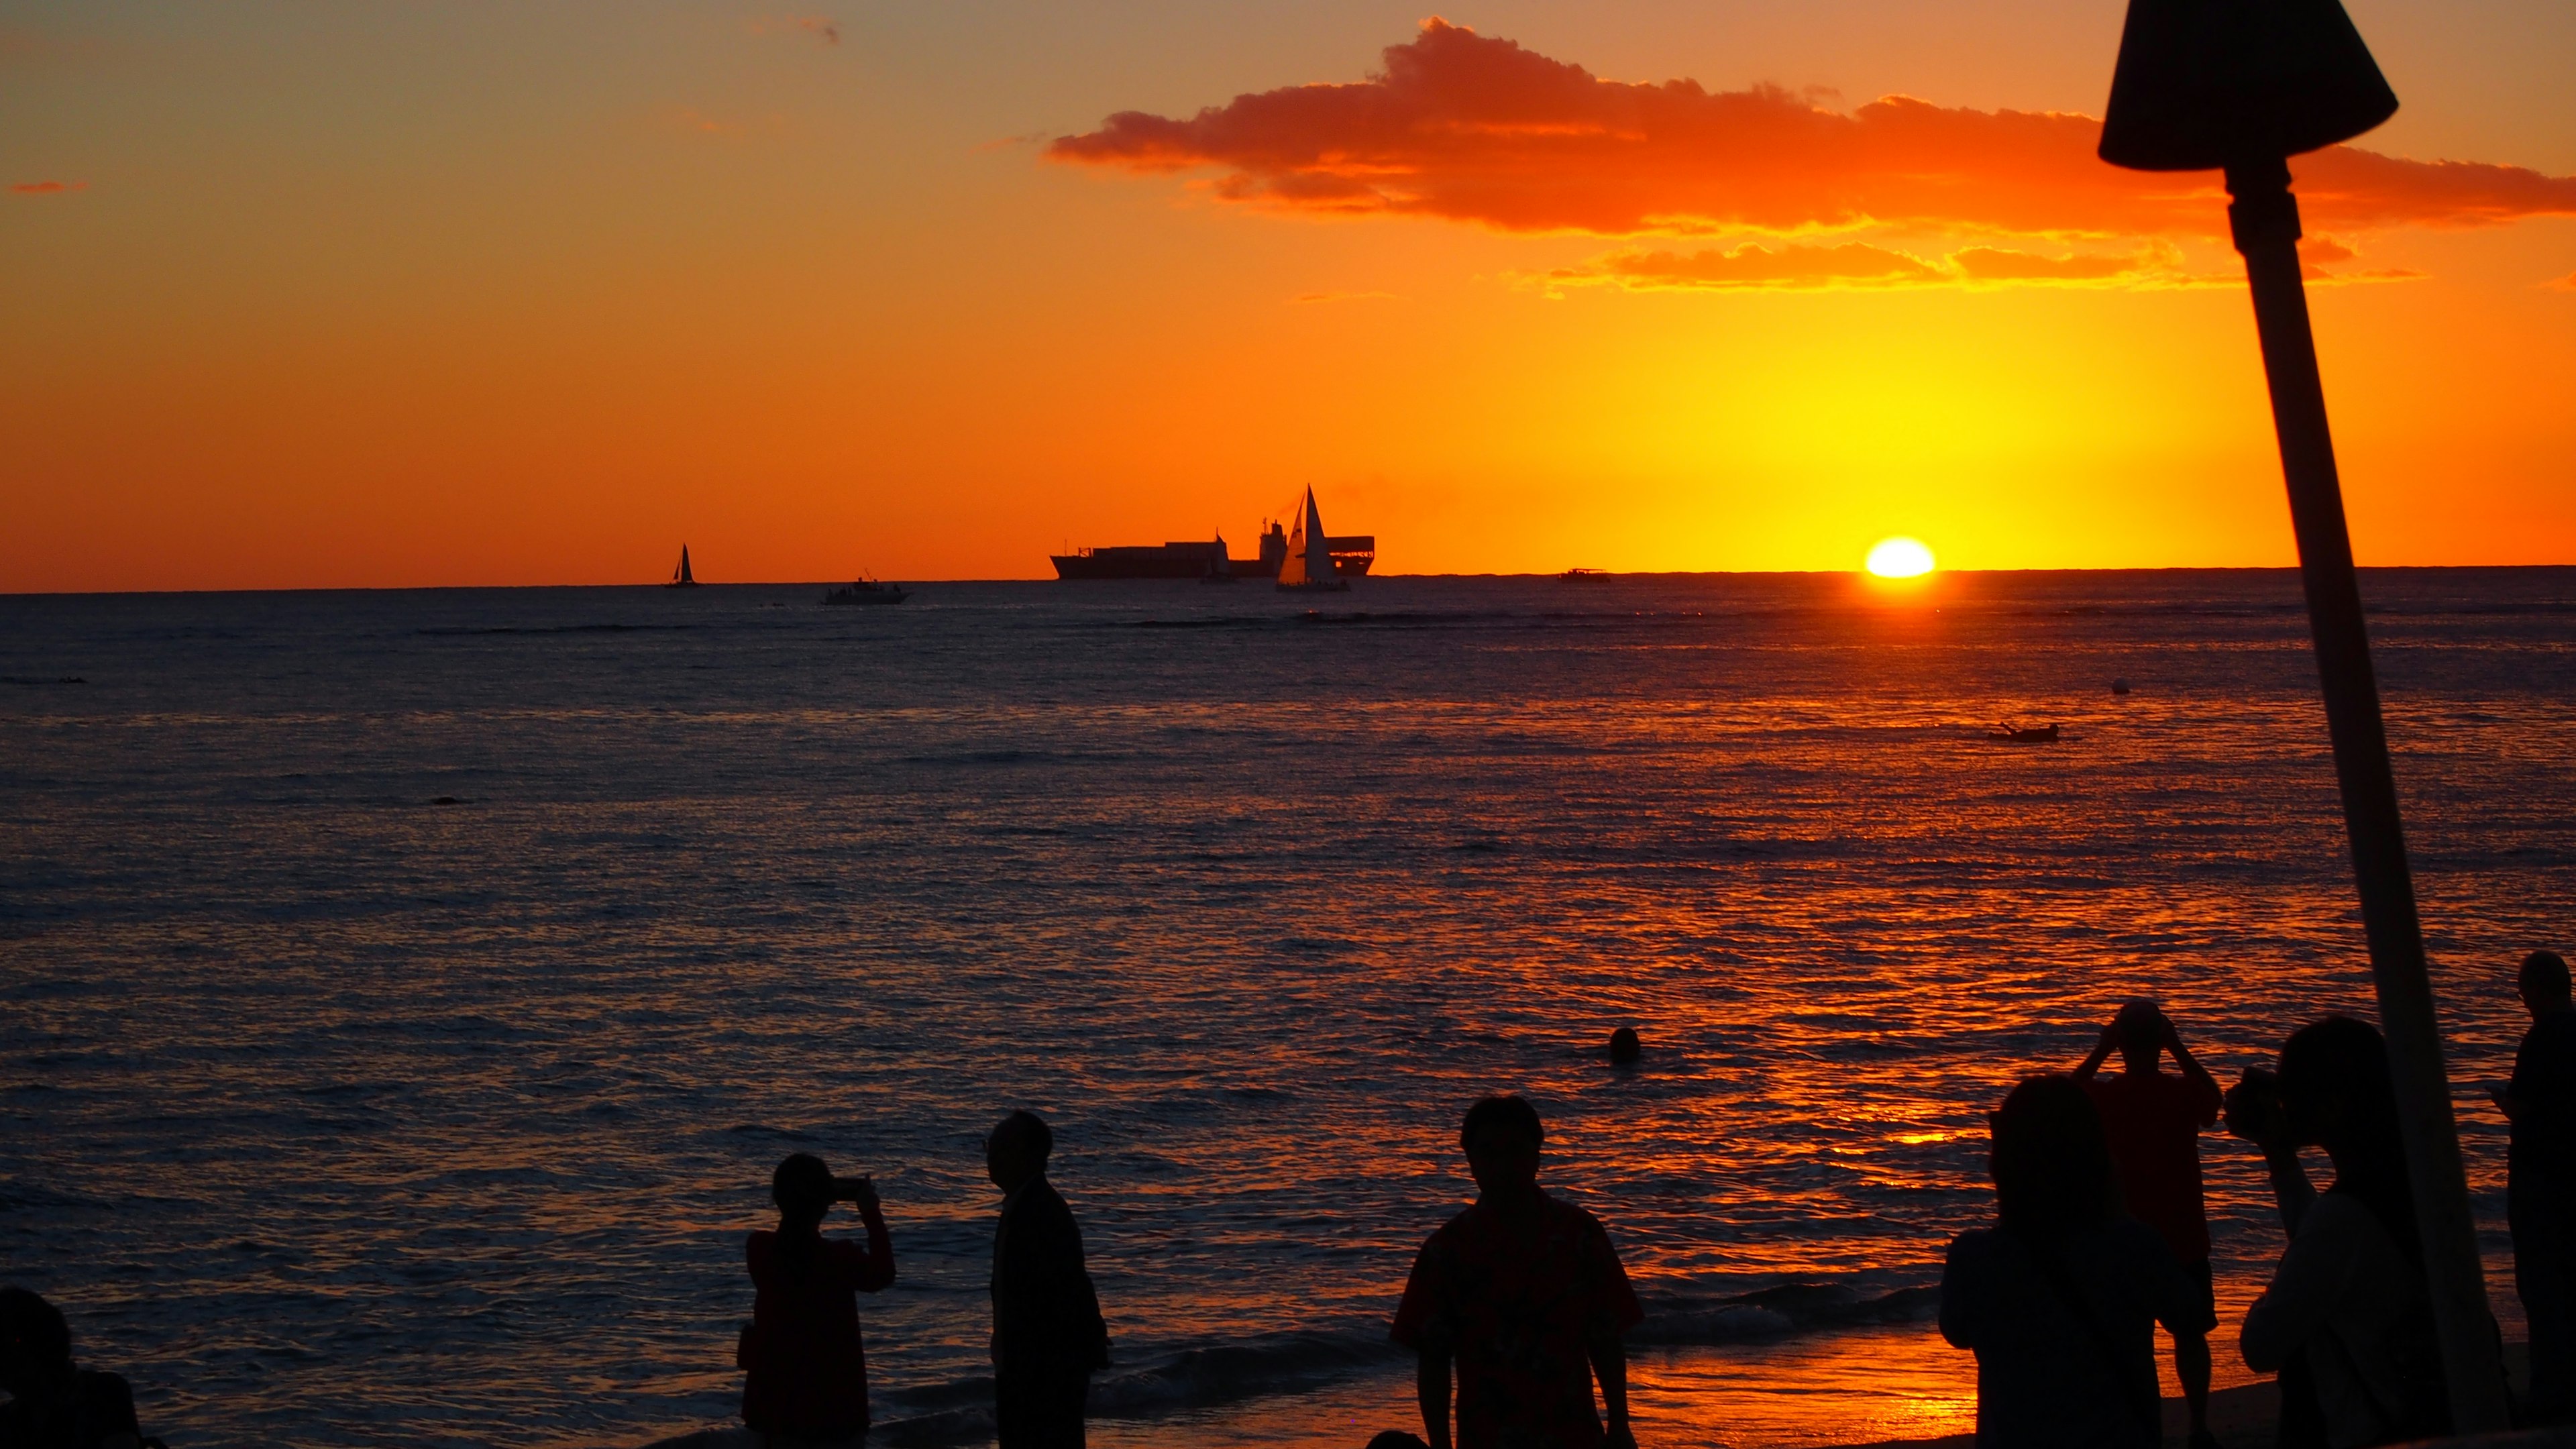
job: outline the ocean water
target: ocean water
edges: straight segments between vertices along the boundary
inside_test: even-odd
[[[1454,1144],[1458,1111],[1485,1090],[1524,1090],[1549,1122],[1548,1181],[1603,1216],[1653,1314],[1634,1344],[1642,1440],[1786,1447],[1958,1431],[1973,1413],[1973,1365],[1927,1326],[1945,1240],[1986,1215],[1981,1118],[2017,1073],[2075,1062],[2119,1000],[2152,993],[2227,1080],[2316,1014],[2371,1005],[2295,575],[2164,573],[1952,575],[1906,590],[1835,576],[1375,579],[1319,609],[1251,584],[927,585],[899,609],[820,609],[820,586],[0,598],[0,1273],[66,1305],[89,1360],[124,1371],[173,1445],[633,1445],[730,1417],[743,1232],[765,1224],[768,1170],[796,1149],[877,1177],[894,1230],[899,1282],[862,1305],[884,1442],[985,1443],[986,1126],[1010,1106],[1047,1113],[1116,1342],[1094,1436],[1108,1446],[1344,1444],[1411,1421],[1409,1373],[1382,1337],[1415,1245],[1470,1194]],[[2491,1230],[2501,1217],[2502,1127],[2476,1087],[2509,1069],[2518,955],[2571,942],[2576,889],[2576,571],[2374,571],[2365,581],[2473,1176]],[[2213,1133],[2205,1144],[2223,1304],[2250,1299],[2280,1241],[2251,1153]],[[2056,747],[1988,744],[2001,719],[2062,724]],[[1644,1065],[1614,1070],[1599,1046],[1622,1023],[1644,1034]]]

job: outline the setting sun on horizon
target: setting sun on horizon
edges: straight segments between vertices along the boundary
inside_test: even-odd
[[[1868,553],[1865,567],[1871,575],[1885,579],[1909,579],[1929,574],[1935,569],[1935,558],[1929,547],[1917,539],[1900,536],[1888,538],[1875,545]]]

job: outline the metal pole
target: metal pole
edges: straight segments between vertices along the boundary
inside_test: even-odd
[[[2509,1401],[2478,1254],[2441,1043],[2296,249],[2301,226],[2286,164],[2275,159],[2226,169],[2233,240],[2246,261],[2290,503],[2334,755],[2391,1069],[2455,1433],[2488,1432],[2510,1428]]]

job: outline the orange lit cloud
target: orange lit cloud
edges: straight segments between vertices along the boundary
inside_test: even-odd
[[[1861,243],[1833,245],[1785,245],[1775,249],[1756,244],[1686,253],[1660,251],[1613,254],[1587,267],[1559,269],[1547,275],[1551,283],[1607,282],[1634,290],[1777,290],[1935,283],[1951,280],[1943,271],[1903,252]]]
[[[1840,114],[1777,87],[1713,93],[1686,79],[1654,84],[1620,82],[1433,18],[1411,42],[1386,49],[1384,71],[1360,83],[1303,85],[1244,95],[1185,119],[1122,111],[1094,131],[1053,141],[1049,159],[1153,173],[1217,169],[1216,193],[1227,200],[1315,214],[1431,216],[1513,230],[1628,234],[1746,230],[1777,234],[1872,225],[2053,237],[2214,236],[2223,230],[2223,197],[2216,174],[2151,175],[2117,170],[2095,157],[2100,122],[2078,114],[1956,109],[1895,95]],[[2348,231],[2407,225],[2470,226],[2576,212],[2576,179],[2486,163],[2412,161],[2339,146],[2294,162],[2304,212],[2312,224]]]
[[[2159,241],[2127,254],[2077,253],[2058,256],[1984,245],[1965,247],[1933,260],[1888,247],[1852,242],[1835,245],[1786,244],[1771,248],[1757,243],[1685,253],[1663,250],[1614,253],[1582,266],[1555,269],[1533,279],[1552,294],[1570,286],[1606,285],[1636,291],[1865,289],[1962,285],[1980,287],[2040,285],[2161,289],[2243,285],[2242,273],[2229,267],[2207,272],[2189,269],[2180,247]],[[2326,284],[2414,279],[2421,274],[2399,269],[2329,271],[2328,266],[2357,259],[2354,248],[2330,238],[2313,238],[2302,244],[2307,279]]]
[[[78,191],[86,189],[86,182],[65,182],[54,180],[16,183],[10,186],[11,193],[23,195],[52,195]]]

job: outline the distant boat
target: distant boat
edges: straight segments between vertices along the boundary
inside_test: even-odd
[[[1313,592],[1347,592],[1351,584],[1338,573],[1311,486],[1304,493],[1302,516],[1289,539],[1287,553],[1278,575],[1277,588],[1284,591]]]
[[[1574,567],[1566,570],[1557,576],[1560,581],[1570,583],[1593,582],[1605,582],[1611,577],[1607,571],[1593,568]]]
[[[2000,723],[1987,734],[1986,738],[1993,742],[2020,744],[2055,743],[2061,741],[2059,726],[2053,723],[2045,726],[2022,728]]]
[[[891,605],[903,602],[910,595],[898,585],[871,580],[863,576],[849,585],[831,591],[820,600],[824,605],[843,606]]]
[[[674,588],[697,587],[699,582],[693,578],[688,547],[684,544],[679,560],[672,577],[666,587]]]

